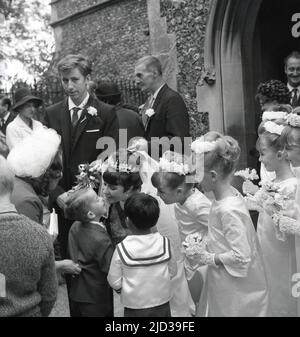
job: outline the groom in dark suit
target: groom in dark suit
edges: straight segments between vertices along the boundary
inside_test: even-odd
[[[75,177],[78,173],[78,165],[84,163],[89,163],[96,160],[101,151],[96,148],[96,144],[99,138],[104,137],[110,137],[117,141],[118,137],[118,121],[114,107],[101,102],[88,92],[88,86],[91,80],[91,63],[89,59],[82,55],[68,55],[58,63],[58,71],[60,75],[63,87],[68,97],[62,101],[46,109],[46,122],[47,126],[57,131],[62,136],[63,162],[63,177],[60,183],[60,188],[55,191],[52,196],[55,199],[64,192],[72,188],[75,182]],[[66,226],[60,221],[60,227],[62,252],[65,256],[67,246],[68,232],[70,224]]]
[[[135,71],[136,83],[141,89],[141,90],[149,92],[150,96],[144,105],[141,110],[141,115],[145,131],[145,137],[148,142],[148,149],[150,153],[149,144],[153,146],[156,141],[152,137],[156,137],[160,138],[165,137],[169,139],[176,137],[181,140],[183,145],[184,138],[190,136],[189,127],[189,118],[186,106],[181,96],[175,91],[168,87],[163,78],[162,67],[161,63],[156,57],[150,56],[146,56],[136,62]]]

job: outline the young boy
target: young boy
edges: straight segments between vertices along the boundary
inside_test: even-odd
[[[122,242],[118,244],[113,256],[108,276],[108,281],[112,288],[121,293],[121,300],[124,307],[124,317],[171,317],[169,301],[171,297],[171,275],[176,274],[176,269],[171,262],[171,253],[169,240],[158,233],[152,233],[151,228],[155,226],[159,217],[159,206],[156,199],[143,193],[136,193],[127,199],[124,208],[126,219],[126,224],[130,228],[132,235],[127,236]]]
[[[113,317],[113,296],[112,291],[107,281],[107,276],[114,249],[112,243],[104,225],[100,221],[103,216],[107,213],[107,206],[102,198],[98,196],[92,188],[83,188],[75,192],[71,192],[66,203],[65,213],[67,218],[71,220],[77,220],[72,226],[69,233],[69,251],[71,259],[80,265],[81,271],[79,275],[73,276],[71,282],[70,297],[73,316],[80,317]]]

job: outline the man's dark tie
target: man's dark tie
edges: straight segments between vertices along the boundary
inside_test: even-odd
[[[72,117],[71,122],[73,127],[76,127],[77,123],[79,119],[78,113],[81,109],[77,107],[75,107],[71,110],[73,111],[72,113]]]
[[[0,121],[0,126],[1,128],[4,127],[5,122],[4,118],[1,118]]]
[[[297,107],[298,101],[298,89],[296,88],[292,90],[293,95],[291,104],[293,108]]]

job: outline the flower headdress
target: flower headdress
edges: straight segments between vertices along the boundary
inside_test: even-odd
[[[105,168],[116,172],[131,173],[136,173],[140,171],[140,169],[139,162],[140,164],[139,156],[134,154],[136,153],[134,152],[128,151],[124,149],[120,149],[119,151],[113,154],[109,157],[105,163]]]
[[[294,113],[292,113],[288,115],[286,121],[287,119],[287,122],[290,126],[300,128],[300,116]]]
[[[195,170],[192,166],[192,161],[187,157],[179,153],[178,153],[171,151],[166,151],[160,159],[159,164],[159,171],[164,172],[175,173],[182,176],[193,174]]]
[[[286,119],[288,115],[288,113],[283,111],[266,111],[263,113],[262,120],[263,121],[270,121],[280,119]]]
[[[159,170],[163,172],[166,172],[175,173],[179,175],[184,176],[189,174],[192,173],[188,164],[180,163],[181,164],[174,162],[176,161],[169,161],[168,159],[164,158],[160,158],[159,166]]]
[[[217,143],[217,141],[210,142],[206,141],[204,141],[204,137],[203,137],[196,139],[191,145],[191,149],[194,153],[199,154],[201,154],[213,151],[214,150],[215,150]]]
[[[280,136],[282,133],[285,127],[284,125],[279,125],[271,121],[267,121],[264,125],[265,130],[270,133],[272,134],[276,134]]]

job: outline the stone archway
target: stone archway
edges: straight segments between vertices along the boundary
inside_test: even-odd
[[[249,152],[255,143],[256,134],[255,125],[255,114],[254,89],[255,71],[259,71],[256,66],[254,70],[255,59],[254,46],[259,45],[255,40],[255,26],[260,7],[263,0],[245,0],[241,1],[231,0],[212,0],[206,35],[204,58],[206,72],[205,72],[202,80],[197,89],[197,95],[199,107],[199,111],[209,111],[209,117],[210,129],[231,135],[239,141],[242,151],[240,167],[255,166],[255,158],[251,159]]]

